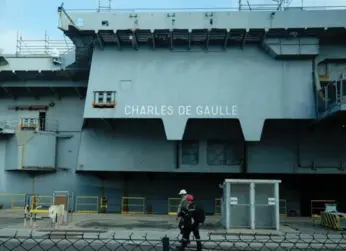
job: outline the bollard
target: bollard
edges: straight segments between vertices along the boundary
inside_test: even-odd
[[[169,251],[170,249],[170,245],[169,241],[170,242],[168,237],[163,237],[162,240],[163,250],[161,251]]]

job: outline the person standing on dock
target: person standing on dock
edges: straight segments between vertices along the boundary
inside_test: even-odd
[[[181,234],[182,232],[183,222],[183,218],[179,216],[182,210],[187,208],[187,199],[186,201],[187,191],[185,189],[181,189],[183,190],[180,190],[179,195],[181,196],[181,200],[178,206],[177,211],[177,221],[179,220],[178,226],[180,230]]]
[[[197,246],[197,251],[202,251],[202,244],[200,239],[200,235],[199,228],[200,224],[204,224],[205,218],[204,210],[196,206],[194,202],[194,196],[190,194],[187,194],[186,197],[187,207],[182,209],[182,210],[179,215],[183,220],[182,235],[181,246],[177,250],[184,251],[187,246],[190,242],[190,236],[191,232],[192,232],[195,238]]]

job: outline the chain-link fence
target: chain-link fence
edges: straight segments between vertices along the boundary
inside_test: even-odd
[[[148,251],[167,251],[180,249],[180,236],[174,238],[166,236],[154,239],[150,238],[146,235],[141,238],[135,238],[131,235],[122,237],[115,234],[103,233],[61,232],[39,233],[21,234],[18,232],[12,236],[0,235],[0,250],[20,251],[29,250],[47,250],[54,251],[58,250],[73,251],[77,250],[82,251],[96,250],[100,251],[107,250],[131,251],[135,250]],[[207,239],[201,240],[204,250],[273,250],[277,251],[284,250],[346,250],[346,235],[342,233],[324,234],[313,234],[290,233],[279,235],[251,235],[239,234],[223,235],[209,234]],[[196,241],[192,239],[188,246],[185,250],[196,250]]]

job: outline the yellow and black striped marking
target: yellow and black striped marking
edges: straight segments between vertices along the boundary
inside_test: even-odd
[[[322,227],[324,227],[330,229],[342,231],[343,230],[346,228],[346,214],[342,213],[330,213],[322,212],[321,215],[321,223]]]

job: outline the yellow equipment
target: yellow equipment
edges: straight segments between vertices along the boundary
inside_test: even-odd
[[[108,197],[106,196],[101,196],[100,201],[100,213],[107,213],[108,203]]]
[[[29,207],[29,213],[35,214],[42,213],[49,213],[49,207],[53,204],[53,200],[52,196],[41,196],[37,194],[26,194],[25,197],[25,205],[28,205]]]
[[[168,198],[168,215],[174,216],[177,215],[177,211],[179,204],[181,200],[181,198]]]
[[[144,214],[145,214],[145,197],[122,197],[121,210],[121,214],[127,215]]]
[[[313,223],[313,225],[315,225],[315,221],[321,218],[321,213],[325,211],[326,207],[325,205],[328,204],[336,204],[336,201],[334,200],[311,200],[310,207],[311,212],[311,216]]]
[[[335,212],[337,213],[322,212],[321,215],[321,223],[322,227],[323,227],[334,230],[343,231],[346,227],[346,214]]]

